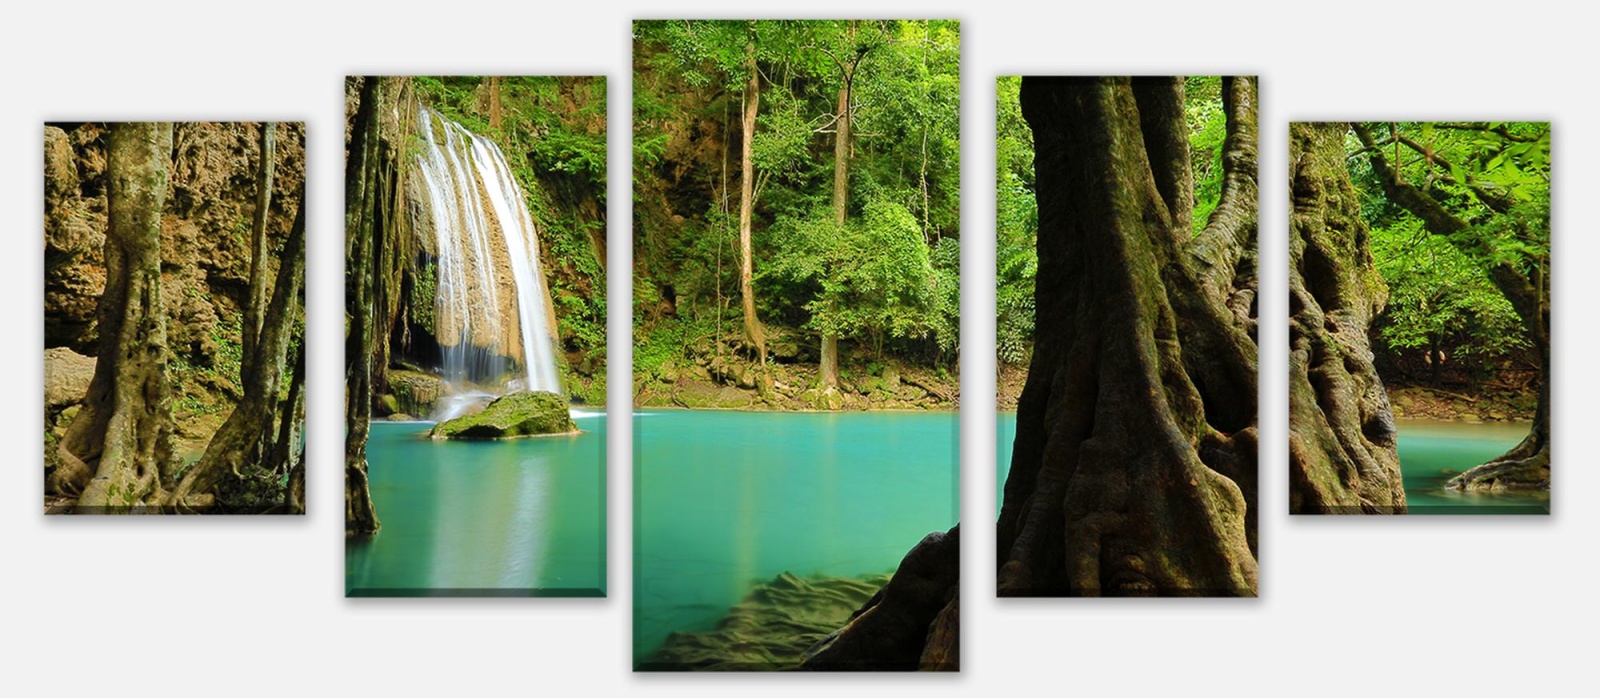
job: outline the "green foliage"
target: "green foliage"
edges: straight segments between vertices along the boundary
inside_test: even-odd
[[[1372,230],[1372,247],[1378,270],[1391,291],[1379,331],[1389,350],[1427,350],[1434,345],[1452,355],[1496,358],[1529,345],[1513,307],[1488,279],[1482,267],[1444,239],[1422,230],[1418,220],[1401,221],[1393,227]]]
[[[1543,299],[1549,296],[1544,282],[1549,262],[1550,132],[1547,123],[1376,123],[1364,125],[1377,141],[1374,145],[1405,181],[1436,201],[1452,216],[1467,224],[1464,229],[1447,236],[1428,231],[1421,220],[1386,198],[1379,173],[1374,170],[1362,143],[1352,135],[1346,142],[1353,181],[1361,194],[1363,216],[1372,230],[1372,248],[1379,271],[1390,288],[1390,301],[1378,325],[1385,348],[1402,359],[1422,363],[1434,348],[1454,360],[1480,366],[1524,356],[1532,344],[1526,323],[1489,273],[1496,268],[1508,270],[1536,285]]]
[[[756,173],[752,236],[755,300],[762,322],[871,342],[873,350],[951,361],[959,323],[959,24],[945,21],[695,21],[636,21],[634,94],[635,296],[647,342],[685,322],[733,327],[740,321],[738,223],[742,118],[753,60],[760,91],[751,162]],[[849,75],[852,91],[847,223],[841,230],[831,206],[840,89]],[[682,319],[657,319],[658,311],[670,308]],[[649,357],[635,366],[641,372],[660,362]]]
[[[860,218],[849,220],[841,229],[831,218],[831,210],[822,209],[803,219],[782,218],[773,227],[779,254],[768,273],[817,288],[806,307],[811,316],[805,326],[822,334],[845,338],[869,337],[880,351],[885,338],[937,338],[946,346],[954,346],[954,324],[943,314],[959,308],[947,307],[948,296],[943,296],[929,249],[911,212],[896,202],[877,200],[868,203]],[[946,244],[942,254],[947,264],[951,256],[959,261],[959,246]],[[958,269],[945,268],[946,276],[954,276]]]
[[[1216,76],[1187,77],[1185,102],[1186,122],[1189,130],[1195,201],[1193,227],[1196,234],[1203,230],[1220,200],[1223,180],[1222,149],[1226,135],[1226,119],[1221,96],[1221,78]]]
[[[436,334],[437,263],[433,260],[417,265],[416,273],[413,277],[414,282],[410,288],[410,304],[412,320],[431,334]]]
[[[1034,324],[1034,282],[1037,272],[1036,244],[1037,232],[1037,206],[1034,184],[1032,133],[1022,116],[1019,100],[1020,77],[1000,77],[997,84],[997,263],[996,316],[998,360],[1013,365],[1025,363],[1030,358]]]
[[[716,335],[715,323],[709,318],[676,317],[663,320],[647,330],[636,324],[633,351],[634,370],[636,375],[658,375],[663,365],[669,362],[682,365],[689,356],[688,351],[691,345],[711,338]]]

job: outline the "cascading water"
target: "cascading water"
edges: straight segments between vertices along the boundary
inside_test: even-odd
[[[429,215],[437,244],[436,333],[443,357],[443,377],[450,386],[449,395],[442,396],[434,418],[447,420],[493,393],[520,390],[562,392],[554,354],[554,324],[548,312],[548,296],[538,258],[538,237],[523,195],[500,149],[492,142],[429,110],[421,109],[419,121],[423,149],[416,159],[428,200]],[[507,377],[518,357],[520,374]]]

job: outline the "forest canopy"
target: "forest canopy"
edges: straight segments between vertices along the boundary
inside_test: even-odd
[[[1361,213],[1372,233],[1372,251],[1390,296],[1378,324],[1379,350],[1389,382],[1417,382],[1475,390],[1499,379],[1526,382],[1539,369],[1533,341],[1508,297],[1496,287],[1489,270],[1501,262],[1533,275],[1549,265],[1549,129],[1547,123],[1378,123],[1359,126],[1374,139],[1369,149],[1354,128],[1345,139],[1354,184],[1362,199]],[[1367,155],[1380,147],[1398,167],[1398,177],[1429,193],[1468,225],[1449,235],[1432,235],[1424,220],[1384,194],[1382,176]]]
[[[645,378],[670,374],[676,364],[695,362],[794,366],[792,380],[829,391],[840,379],[881,377],[884,365],[902,363],[932,371],[949,383],[959,348],[959,28],[955,21],[644,21],[635,24],[635,235],[636,373]]]

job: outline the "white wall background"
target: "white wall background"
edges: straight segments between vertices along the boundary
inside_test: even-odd
[[[1,11],[0,231],[4,231],[5,355],[13,389],[4,407],[7,460],[0,472],[0,687],[11,696],[112,689],[118,694],[564,695],[645,691],[666,695],[749,692],[941,693],[1039,689],[1071,695],[1394,693],[1415,695],[1572,694],[1592,689],[1593,636],[1598,463],[1584,451],[1585,391],[1595,386],[1586,307],[1594,291],[1591,193],[1597,189],[1594,23],[1573,2],[1455,2],[1446,9],[1415,10],[1394,2],[945,2],[818,1],[786,3],[509,2],[257,3],[83,1],[18,3]],[[614,416],[610,433],[610,597],[602,600],[347,600],[342,597],[342,78],[347,74],[605,74],[611,78],[611,404],[628,405],[630,20],[636,16],[742,16],[759,9],[767,16],[953,16],[963,20],[964,268],[964,669],[962,676],[663,676],[630,674],[630,422]],[[1285,318],[1287,121],[1320,118],[1523,118],[1555,121],[1556,491],[1549,518],[1295,519],[1286,516],[1285,324],[1262,324],[1261,599],[1250,601],[994,600],[993,255],[994,75],[1024,73],[1231,73],[1262,75],[1262,316]],[[303,518],[46,519],[40,512],[42,121],[57,119],[302,120],[309,122],[310,515]]]

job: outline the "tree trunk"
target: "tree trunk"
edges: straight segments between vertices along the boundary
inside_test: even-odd
[[[841,235],[847,220],[849,165],[851,154],[850,138],[851,130],[851,93],[854,70],[853,64],[842,67],[843,77],[838,96],[835,130],[835,155],[832,203],[836,225]],[[835,388],[838,383],[838,338],[835,332],[826,329],[822,332],[819,372],[824,388]],[[853,24],[850,35],[854,36]]]
[[[1229,133],[1224,144],[1224,192],[1204,233],[1190,236],[1193,199],[1187,141],[1182,132],[1182,81],[1120,78],[1023,78],[1021,93],[1022,113],[1034,132],[1039,215],[1035,350],[1018,409],[1015,449],[998,526],[999,593],[1011,596],[1181,595],[1256,595],[1257,583],[1255,491],[1257,447],[1254,323],[1255,152],[1255,80],[1243,77],[1223,81]]]
[[[1300,514],[1405,514],[1406,501],[1396,448],[1396,431],[1388,396],[1375,369],[1369,339],[1370,326],[1387,301],[1387,291],[1374,266],[1367,229],[1361,218],[1359,200],[1350,182],[1343,144],[1347,124],[1291,124],[1290,349],[1290,512]]]
[[[262,316],[269,295],[266,285],[267,228],[273,183],[275,159],[275,123],[265,121],[261,125],[257,188],[257,198],[253,224],[248,296],[242,326],[242,373],[249,373],[256,350],[255,346],[261,332]]]
[[[800,671],[959,671],[959,525],[948,532],[930,533],[904,557],[888,583],[855,612],[848,624],[817,643],[803,658]]]
[[[189,497],[210,492],[224,473],[240,476],[241,468],[254,462],[274,444],[279,407],[280,384],[285,370],[303,276],[305,243],[305,207],[301,204],[284,246],[270,303],[265,312],[254,356],[248,357],[242,377],[243,397],[224,423],[212,437],[203,455],[188,471],[163,503],[181,510]]]
[[[1550,476],[1549,433],[1549,378],[1550,350],[1548,285],[1541,272],[1525,273],[1511,260],[1495,254],[1479,236],[1461,235],[1472,225],[1457,216],[1427,192],[1404,181],[1385,157],[1370,132],[1361,124],[1352,126],[1361,141],[1389,201],[1402,207],[1421,220],[1430,233],[1442,236],[1471,259],[1488,260],[1486,272],[1492,282],[1513,307],[1540,356],[1539,399],[1535,419],[1526,438],[1506,453],[1451,480],[1446,486],[1463,491],[1494,491],[1508,489],[1548,489]],[[1510,203],[1501,198],[1489,197],[1480,199],[1498,215],[1507,213]]]
[[[347,312],[349,316],[346,355],[347,364],[345,482],[346,506],[345,527],[347,536],[368,536],[376,534],[380,527],[369,492],[365,449],[369,432],[371,408],[371,365],[374,337],[372,329],[373,291],[373,212],[377,199],[377,151],[378,131],[377,104],[382,95],[380,78],[364,77],[348,149],[346,206],[347,256]]]
[[[754,37],[746,48],[746,67],[749,77],[745,87],[742,120],[741,166],[741,197],[739,215],[739,237],[741,258],[740,289],[746,338],[756,347],[760,363],[765,366],[767,358],[764,328],[757,316],[752,284],[753,271],[752,252],[752,224],[754,196],[753,143],[758,115],[760,82],[756,63]]]
[[[299,443],[304,412],[304,388],[306,369],[304,336],[297,349],[289,391],[282,407],[278,434],[273,457],[274,468],[287,466],[288,474],[285,496],[285,510],[292,514],[304,514],[306,509],[305,498],[305,468],[303,451]]]
[[[492,130],[500,131],[502,123],[502,111],[500,95],[502,78],[498,76],[488,77],[489,97],[489,125]]]
[[[116,123],[110,129],[107,163],[108,226],[105,240],[106,286],[98,304],[99,348],[95,372],[78,417],[72,422],[59,447],[63,463],[52,476],[49,489],[61,493],[81,492],[75,511],[82,513],[124,513],[159,500],[173,461],[166,367],[169,351],[166,341],[166,321],[161,299],[160,252],[161,218],[167,192],[172,148],[171,123]]]

